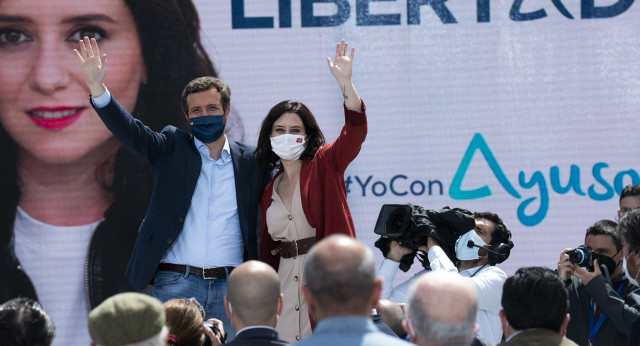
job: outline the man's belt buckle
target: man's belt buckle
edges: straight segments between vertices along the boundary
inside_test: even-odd
[[[202,273],[203,279],[216,279],[216,277],[215,276],[209,277],[206,276],[206,272],[207,268],[202,268]]]

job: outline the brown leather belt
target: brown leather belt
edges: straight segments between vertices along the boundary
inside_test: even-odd
[[[227,269],[230,274],[234,267],[223,267],[205,268],[201,268],[193,266],[189,266],[189,275],[199,276],[205,279],[222,279],[227,277]],[[182,274],[186,274],[186,265],[182,265],[167,263],[159,263],[157,271],[169,271],[178,273]]]
[[[315,236],[298,240],[288,241],[276,241],[277,247],[274,249],[275,253],[279,255],[284,258],[291,258],[296,257],[300,255],[306,254],[315,243]]]

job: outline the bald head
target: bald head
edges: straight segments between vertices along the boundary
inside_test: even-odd
[[[324,239],[315,245],[309,253],[305,262],[304,272],[307,288],[313,296],[316,311],[320,310],[321,315],[350,315],[355,314],[370,315],[370,311],[373,306],[372,299],[376,289],[375,266],[373,255],[370,249],[356,239],[341,235],[334,235]]]
[[[475,320],[478,307],[478,292],[469,280],[461,277],[457,273],[441,272],[430,272],[423,275],[411,286],[408,296],[408,318],[410,319],[418,341],[436,341],[446,343],[456,342],[461,343],[470,343],[474,336]]]
[[[270,266],[262,262],[256,261],[247,261],[234,269],[228,279],[227,284],[227,297],[228,301],[231,306],[231,313],[242,325],[271,325],[272,320],[275,324],[276,316],[278,311],[280,295],[280,283],[279,278],[275,270]]]

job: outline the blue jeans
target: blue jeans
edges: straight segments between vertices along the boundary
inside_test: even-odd
[[[205,309],[206,319],[215,318],[223,321],[224,329],[228,336],[227,341],[232,340],[235,336],[235,332],[232,327],[231,322],[226,315],[224,305],[224,298],[227,292],[227,279],[205,279],[202,277],[189,275],[189,266],[187,266],[186,274],[182,274],[169,271],[158,271],[155,276],[154,281],[153,296],[163,302],[177,298],[195,298]]]

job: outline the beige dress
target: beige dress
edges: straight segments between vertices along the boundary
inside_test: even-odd
[[[284,298],[284,307],[276,327],[281,338],[291,343],[296,342],[311,335],[311,329],[307,305],[300,290],[303,274],[303,266],[306,254],[291,258],[280,258],[278,273]],[[304,239],[315,236],[316,230],[309,225],[303,212],[299,181],[297,182],[292,201],[291,210],[287,209],[276,191],[284,175],[279,175],[274,182],[272,196],[272,202],[266,213],[266,220],[269,234],[276,241],[288,241]]]

